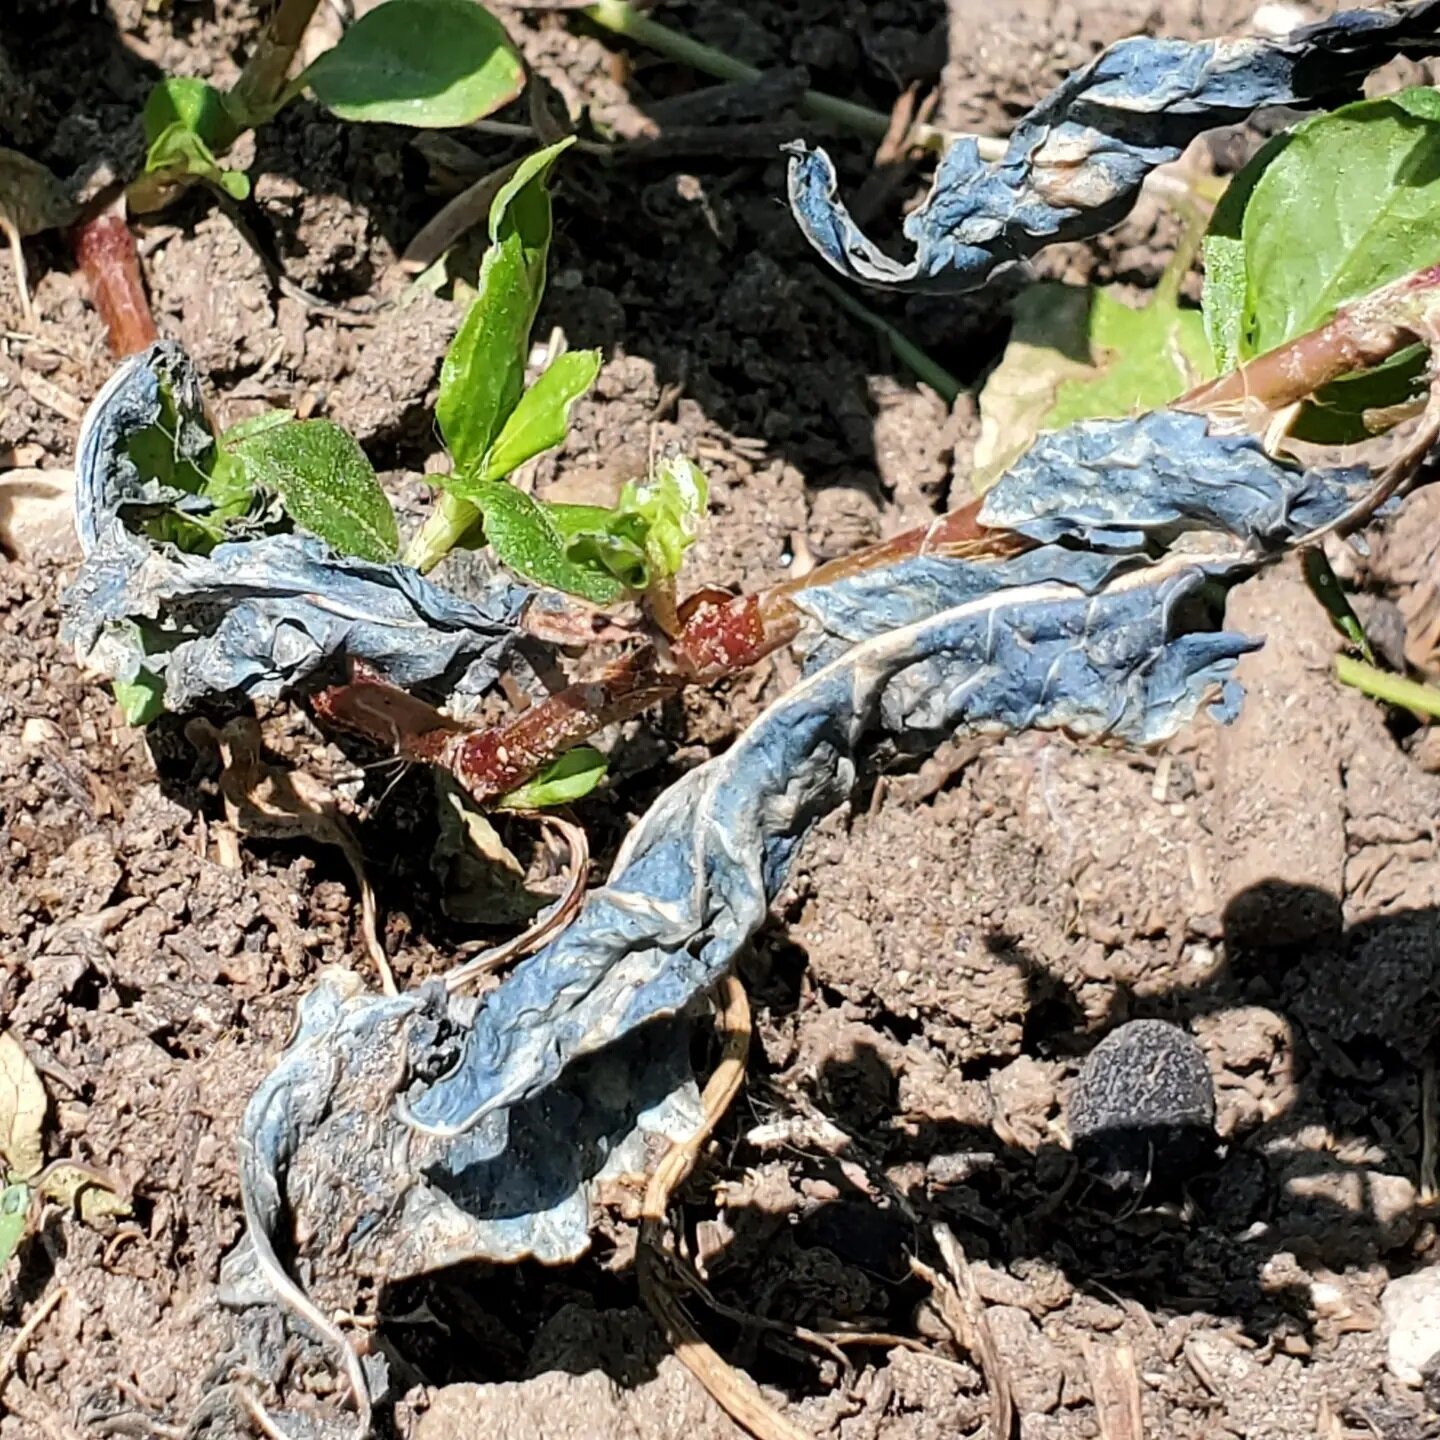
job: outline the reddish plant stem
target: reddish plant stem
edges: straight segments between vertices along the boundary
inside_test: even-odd
[[[449,719],[357,664],[352,682],[321,692],[313,700],[319,717],[397,748],[408,759],[433,764],[450,771],[478,803],[488,803],[516,788],[551,760],[611,724],[627,719],[693,684],[706,684],[748,668],[795,638],[806,615],[790,598],[805,589],[925,553],[998,558],[1024,547],[1025,542],[978,526],[978,499],[936,521],[827,564],[805,576],[748,596],[710,589],[695,594],[678,609],[678,632],[667,640],[651,641],[610,664],[597,677],[562,689],[498,725],[478,730]]]
[[[157,339],[157,332],[143,284],[137,250],[125,216],[123,196],[101,212],[77,224],[69,233],[76,259],[88,281],[91,299],[106,327],[110,348],[118,359],[145,349]]]
[[[1199,411],[1218,409],[1251,401],[1273,411],[1302,400],[1339,377],[1375,366],[1418,340],[1433,340],[1440,331],[1440,265],[1409,274],[1337,311],[1332,319],[1320,327],[1259,356],[1227,374],[1191,390],[1174,403],[1177,408]]]

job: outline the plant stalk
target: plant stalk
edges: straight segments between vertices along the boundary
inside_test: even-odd
[[[579,12],[596,25],[714,78],[728,82],[752,82],[761,78],[762,71],[642,14],[626,0],[597,0]],[[891,118],[879,111],[822,92],[807,90],[800,101],[800,108],[812,118],[837,125],[878,143],[887,138]],[[927,149],[940,151],[959,136],[928,124],[917,124],[908,135],[909,143]],[[1007,143],[994,137],[976,136],[982,160],[996,160],[1004,155]]]
[[[136,244],[127,224],[124,193],[102,211],[77,224],[70,232],[71,247],[89,285],[91,300],[104,323],[112,352],[118,359],[142,351],[156,340],[158,334],[143,283]]]
[[[405,551],[403,562],[424,574],[429,572],[449,554],[480,521],[480,512],[478,507],[447,492],[441,492],[438,501],[419,532],[414,536]]]
[[[843,310],[878,334],[888,342],[894,354],[919,380],[928,385],[952,407],[964,388],[958,379],[888,321],[856,299],[841,286],[816,270],[812,275],[814,282]]]
[[[270,119],[282,104],[289,70],[304,34],[318,6],[319,0],[281,0],[236,83],[226,96],[226,105],[241,128],[251,128]]]
[[[1385,703],[1433,718],[1440,718],[1440,689],[1391,674],[1347,656],[1336,656],[1335,677],[1341,682]]]

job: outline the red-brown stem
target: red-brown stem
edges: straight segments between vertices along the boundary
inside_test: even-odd
[[[920,554],[965,554],[998,557],[1024,545],[1009,535],[984,531],[977,522],[978,499],[935,521],[818,568],[805,577],[745,596],[708,588],[690,597],[678,610],[675,636],[646,644],[611,664],[592,680],[568,686],[496,726],[476,730],[449,719],[357,665],[353,682],[319,693],[313,702],[320,717],[395,747],[404,757],[448,769],[479,803],[490,802],[516,788],[554,758],[609,725],[628,718],[693,684],[709,683],[748,668],[795,638],[805,617],[791,597],[805,589]]]
[[[110,348],[118,359],[145,349],[157,339],[157,332],[144,288],[137,250],[125,217],[123,197],[98,214],[77,224],[71,231],[72,248],[89,285],[91,300],[106,326]]]
[[[1372,367],[1419,340],[1434,338],[1440,305],[1440,266],[1432,266],[1404,277],[1340,309],[1328,323],[1259,356],[1227,374],[1193,389],[1174,403],[1177,408],[1199,411],[1217,409],[1250,400],[1274,411],[1301,400],[1341,376]]]

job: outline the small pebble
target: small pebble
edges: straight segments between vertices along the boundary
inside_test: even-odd
[[[1440,1268],[1431,1267],[1390,1281],[1382,1294],[1381,1307],[1387,1351],[1387,1365],[1392,1375],[1404,1384],[1419,1387],[1440,1360]]]
[[[1075,1153],[1101,1180],[1115,1189],[1141,1193],[1153,1187],[1172,1188],[1214,1155],[1216,1105],[1213,1080],[1204,1053],[1189,1033],[1160,1020],[1139,1020],[1125,1024],[1103,1040],[1086,1059],[1069,1102],[1067,1122]]]

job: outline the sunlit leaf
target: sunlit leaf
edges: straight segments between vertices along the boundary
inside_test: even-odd
[[[434,128],[465,126],[488,115],[518,97],[525,85],[524,65],[499,20],[475,0],[387,0],[351,25],[334,47],[318,58],[301,79],[323,105],[341,119]]]
[[[593,384],[601,365],[601,352],[596,349],[568,352],[556,358],[522,396],[509,416],[484,461],[484,475],[490,479],[503,479],[531,458],[561,443],[566,436],[571,407]]]
[[[597,787],[606,776],[607,764],[605,757],[591,747],[581,746],[567,752],[545,767],[531,780],[505,795],[499,803],[499,808],[519,810],[536,810],[578,801]]]
[[[243,465],[253,485],[275,492],[294,523],[320,537],[340,553],[380,562],[393,559],[398,548],[398,532],[393,511],[363,451],[349,432],[327,420],[287,421],[257,430],[228,446],[228,453]]]

